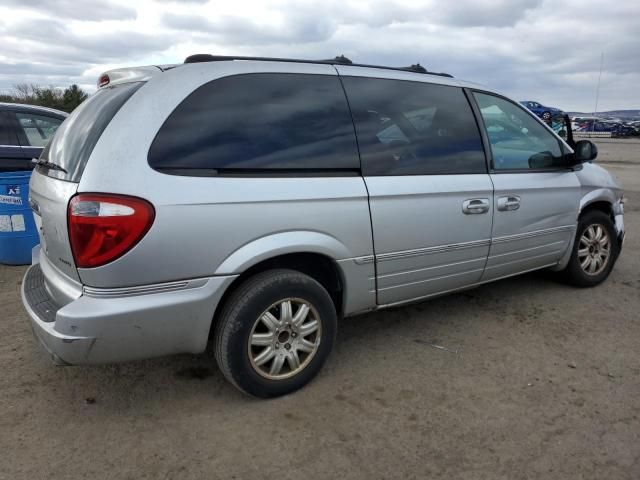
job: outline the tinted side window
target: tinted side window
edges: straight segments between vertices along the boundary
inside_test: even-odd
[[[485,157],[479,131],[470,106],[461,88],[407,81],[354,77],[344,77],[343,81],[354,117],[362,161],[362,167],[364,175],[412,175],[480,173],[486,173]]]
[[[13,130],[8,116],[9,114],[5,112],[0,112],[0,145],[13,146],[19,145],[14,131]]]
[[[532,169],[566,167],[566,161],[561,151],[559,141],[542,125],[520,106],[496,96],[476,92],[474,95],[480,108],[490,142],[493,156],[493,166],[495,170]]]
[[[278,170],[323,170],[360,169],[353,126],[345,96],[338,78],[333,76],[296,74],[278,74],[264,73],[232,76],[213,81],[200,87],[187,97],[171,114],[160,129],[149,151],[149,163],[154,168],[174,173],[187,173],[191,170],[203,169],[224,172]]]
[[[38,147],[44,147],[53,136],[63,120],[58,118],[47,116],[28,113],[15,113],[19,125],[28,143],[27,146]]]

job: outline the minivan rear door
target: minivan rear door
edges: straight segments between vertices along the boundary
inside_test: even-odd
[[[487,171],[486,159],[480,134],[469,102],[462,88],[434,83],[362,77],[363,68],[338,66],[351,107],[357,134],[363,173],[369,194],[375,253],[378,304],[391,304],[429,296],[470,285],[480,281],[489,250],[493,209],[493,187]],[[370,75],[379,75],[379,71],[372,71]]]
[[[30,182],[30,198],[36,221],[40,231],[41,253],[52,264],[65,274],[75,280],[79,280],[71,249],[67,226],[67,211],[70,199],[76,192],[85,166],[95,145],[106,127],[116,113],[140,86],[141,82],[133,82],[100,89],[79,106],[60,126],[52,139],[43,150],[39,160],[48,163],[36,166]]]

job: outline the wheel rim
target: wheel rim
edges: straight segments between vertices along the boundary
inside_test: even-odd
[[[322,329],[321,320],[315,308],[307,301],[297,298],[286,298],[273,304],[262,313],[254,323],[248,342],[248,353],[251,364],[255,371],[265,378],[272,380],[279,380],[292,377],[301,372],[310,362],[318,350],[320,344]]]
[[[609,234],[606,228],[600,224],[593,224],[586,228],[579,240],[578,253],[578,260],[583,271],[588,275],[598,275],[605,269],[608,264],[611,253],[611,242]]]

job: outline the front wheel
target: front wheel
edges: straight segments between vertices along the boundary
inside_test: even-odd
[[[275,397],[295,391],[305,385],[319,372],[333,347],[337,326],[337,317],[335,307],[329,293],[313,278],[293,270],[271,270],[256,275],[245,282],[234,292],[224,306],[215,328],[215,356],[221,371],[230,382],[244,392],[257,397]]]
[[[609,216],[602,211],[589,211],[580,218],[570,261],[563,272],[564,276],[568,283],[580,287],[591,287],[602,283],[609,275],[614,265],[618,252],[615,227]]]

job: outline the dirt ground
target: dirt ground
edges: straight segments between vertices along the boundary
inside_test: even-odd
[[[557,284],[539,272],[416,305],[344,320],[335,351],[320,376],[304,390],[284,398],[264,402],[243,396],[226,382],[209,356],[182,356],[104,367],[53,367],[34,342],[18,293],[25,267],[0,267],[0,479],[147,479],[386,478],[509,479],[639,479],[640,470],[640,143],[632,141],[598,141],[602,158],[623,181],[628,199],[626,210],[627,239],[622,256],[608,281],[595,289],[581,290]]]

